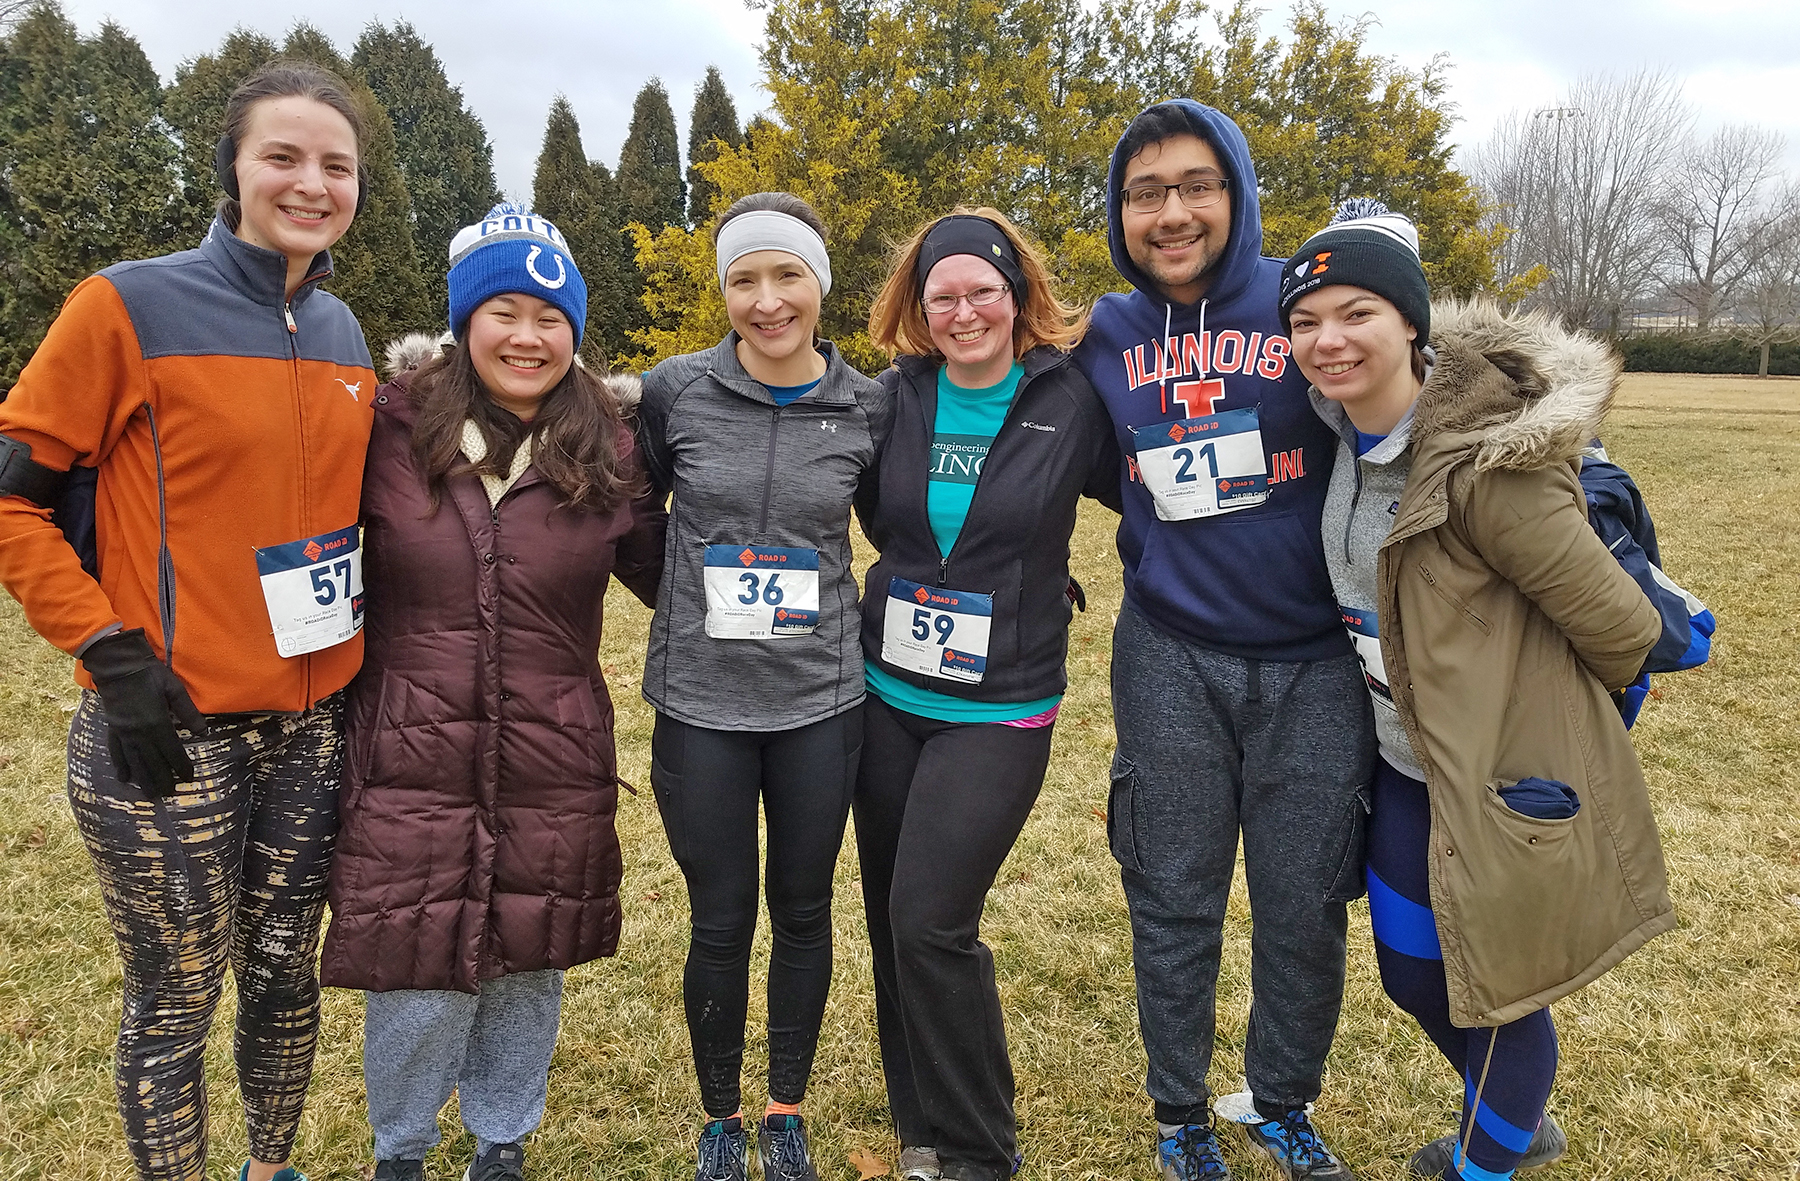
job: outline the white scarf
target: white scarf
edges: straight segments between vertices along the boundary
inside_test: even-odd
[[[496,507],[503,496],[524,473],[531,463],[533,448],[533,437],[528,434],[518,447],[505,477],[482,473],[480,478],[492,507]],[[460,450],[472,463],[479,464],[487,457],[488,447],[479,427],[472,418],[464,421]]]

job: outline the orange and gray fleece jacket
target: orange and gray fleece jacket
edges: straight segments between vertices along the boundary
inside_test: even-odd
[[[17,496],[0,496],[0,580],[22,605],[29,623],[48,641],[72,655],[108,631],[142,627],[160,656],[168,650],[158,605],[159,507],[158,460],[148,409],[160,441],[167,536],[174,572],[172,667],[204,713],[300,711],[347,684],[362,662],[362,635],[306,656],[278,656],[258,574],[255,551],[356,524],[375,382],[365,338],[347,306],[317,286],[330,272],[329,254],[318,255],[305,284],[285,299],[286,258],[242,241],[216,220],[198,249],[112,266],[78,285],[0,409],[0,433],[31,446],[33,460],[50,468],[98,467],[95,514],[98,579],[89,576],[44,507]]]

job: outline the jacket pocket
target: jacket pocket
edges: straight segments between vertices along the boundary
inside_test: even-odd
[[[1371,783],[1363,783],[1356,788],[1347,806],[1336,854],[1327,864],[1335,867],[1324,894],[1327,901],[1347,903],[1363,896],[1366,892],[1365,870],[1367,851],[1368,819],[1372,811]]]
[[[1512,852],[1522,852],[1529,856],[1531,850],[1538,849],[1549,855],[1557,844],[1567,839],[1577,821],[1583,818],[1581,812],[1562,818],[1540,818],[1515,810],[1500,793],[1516,785],[1517,780],[1495,779],[1487,782],[1484,801],[1486,811],[1499,830],[1503,845],[1512,845]]]
[[[1470,608],[1468,604],[1448,586],[1423,562],[1419,562],[1417,566],[1420,574],[1427,586],[1466,620],[1484,635],[1491,634],[1491,627],[1486,620]]]
[[[1110,786],[1106,818],[1107,836],[1111,853],[1123,869],[1136,873],[1143,872],[1138,852],[1135,811],[1137,780],[1136,768],[1127,758],[1115,752],[1110,773]]]

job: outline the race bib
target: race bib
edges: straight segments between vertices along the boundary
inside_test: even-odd
[[[808,635],[816,629],[819,616],[819,561],[816,549],[724,544],[707,545],[703,564],[707,606],[704,630],[709,637],[723,639],[767,639]]]
[[[1363,668],[1366,683],[1377,708],[1384,708],[1390,712],[1397,712],[1390,689],[1380,643],[1377,615],[1374,609],[1354,610],[1340,605],[1340,614],[1347,628],[1356,653]]]
[[[279,656],[289,658],[317,651],[347,641],[361,630],[364,620],[364,594],[359,526],[352,526],[314,537],[255,550],[258,572]]]
[[[985,673],[993,609],[992,595],[927,586],[895,577],[890,580],[884,620],[882,659],[890,665],[912,672],[972,684],[980,683]]]
[[[1245,408],[1141,428],[1133,431],[1140,476],[1151,493],[1159,520],[1178,521],[1232,512],[1262,504],[1268,497],[1267,465],[1261,438],[1258,410]]]

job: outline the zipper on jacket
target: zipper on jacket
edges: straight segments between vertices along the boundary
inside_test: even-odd
[[[1352,500],[1344,531],[1344,558],[1347,565],[1352,562],[1351,549],[1351,538],[1355,516],[1359,505],[1363,482],[1362,475],[1362,457],[1358,455],[1353,457],[1355,465],[1354,482]]]
[[[292,313],[291,304],[284,301],[283,310],[287,328],[290,334],[297,334],[297,325]]]
[[[1045,370],[1040,370],[1039,374],[1022,374],[1012,400],[990,445],[989,457],[994,446],[997,446],[1007,426],[1014,424],[1014,415],[1022,402],[1027,384],[1036,376],[1040,376]],[[950,557],[960,543],[964,530],[959,527],[957,539],[952,544],[950,554],[941,554],[938,587],[948,586],[947,568]],[[985,460],[970,493],[970,510],[972,511],[988,465]],[[930,481],[926,480],[926,512],[927,530],[929,533],[929,495]],[[935,436],[935,422],[927,422],[926,427],[931,436]],[[964,522],[965,527],[969,513],[965,513]]]
[[[782,407],[778,405],[774,409],[766,460],[765,477],[760,518],[759,537],[767,536],[769,510],[775,466],[776,448]]]

